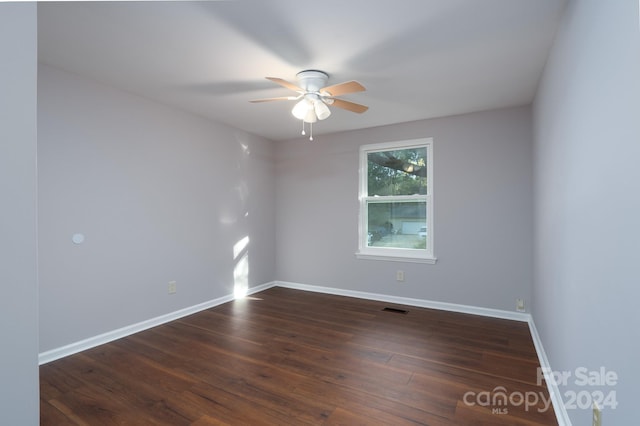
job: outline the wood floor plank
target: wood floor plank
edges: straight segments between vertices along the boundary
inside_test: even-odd
[[[415,423],[401,419],[371,407],[363,406],[348,409],[338,406],[327,420],[326,425],[338,425],[361,426],[386,426],[390,425],[399,426],[404,426],[415,425]]]
[[[73,426],[84,423],[80,421],[74,421],[76,420],[71,410],[61,410],[57,408],[53,399],[49,401],[41,401],[40,408],[41,411],[40,414],[42,418],[46,418],[52,424],[60,426]]]
[[[501,390],[549,398],[544,384],[537,383],[538,360],[526,323],[276,287],[243,299],[236,300],[41,366],[41,425],[269,425],[275,424],[308,425],[388,425],[557,425],[553,409],[540,401],[529,406],[515,404],[493,407],[475,399],[478,394]],[[385,307],[408,310],[406,314],[383,311]]]
[[[434,414],[438,409],[431,410],[434,401],[427,401],[418,408],[407,405],[401,401],[394,401],[383,396],[368,393],[360,389],[356,389],[323,382],[308,382],[296,387],[295,392],[307,398],[321,399],[329,402],[338,407],[343,407],[348,410],[359,411],[353,409],[353,405],[382,411],[397,420],[391,424],[408,422],[414,424],[440,426],[451,424],[447,417]]]

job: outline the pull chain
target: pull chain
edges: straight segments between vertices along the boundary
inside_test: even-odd
[[[309,140],[312,141],[313,141],[313,123],[309,123],[310,125],[310,136]],[[305,122],[304,120],[300,120],[302,121],[302,128],[301,135],[306,135],[305,126]]]

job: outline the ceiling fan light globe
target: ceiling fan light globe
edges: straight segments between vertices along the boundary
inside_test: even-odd
[[[309,106],[307,100],[303,99],[297,103],[296,104],[291,111],[293,116],[300,120],[304,119],[307,115],[309,110]]]
[[[317,121],[317,117],[315,112],[314,109],[308,109],[307,113],[303,119],[306,123],[314,123]]]
[[[314,107],[315,115],[317,116],[318,120],[323,120],[327,118],[331,115],[331,111],[330,110],[326,104],[320,100],[316,100],[314,103]]]

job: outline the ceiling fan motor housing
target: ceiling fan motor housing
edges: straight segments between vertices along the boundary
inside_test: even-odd
[[[299,87],[303,89],[307,92],[319,92],[320,88],[326,87],[329,77],[327,73],[317,70],[305,70],[296,74],[296,77],[299,83]]]

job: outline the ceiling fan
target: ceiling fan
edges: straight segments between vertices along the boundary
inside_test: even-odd
[[[284,100],[298,101],[292,109],[292,114],[303,122],[302,134],[306,135],[304,124],[309,123],[311,127],[311,133],[310,140],[313,140],[312,129],[312,124],[319,120],[323,120],[329,117],[331,112],[328,106],[333,106],[357,113],[362,113],[368,110],[367,106],[336,98],[345,94],[366,91],[365,87],[356,81],[350,81],[328,86],[327,85],[329,77],[327,73],[317,70],[305,70],[296,74],[298,85],[289,82],[280,78],[272,77],[265,77],[269,80],[284,87],[297,92],[298,96],[289,96],[252,100],[253,103]]]

